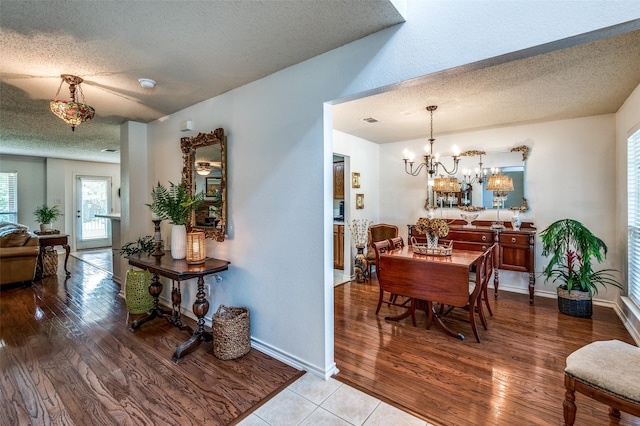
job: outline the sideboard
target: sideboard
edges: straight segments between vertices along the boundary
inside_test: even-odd
[[[505,229],[491,229],[492,221],[474,221],[472,226],[468,227],[463,219],[447,221],[449,225],[449,234],[441,240],[446,242],[450,240],[470,242],[481,246],[483,251],[495,243],[498,254],[494,257],[496,261],[494,280],[494,297],[498,298],[499,276],[499,269],[529,273],[529,301],[532,306],[535,286],[535,243],[536,229],[531,222],[523,222],[519,231],[512,230],[510,223],[505,222]],[[426,242],[426,237],[415,230],[415,225],[408,225],[408,243],[411,244],[411,238],[415,237],[416,241],[422,243]]]

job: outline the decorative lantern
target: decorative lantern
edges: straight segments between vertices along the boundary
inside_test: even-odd
[[[186,250],[186,260],[187,264],[200,264],[204,263],[206,258],[205,235],[203,232],[192,232],[186,234]]]

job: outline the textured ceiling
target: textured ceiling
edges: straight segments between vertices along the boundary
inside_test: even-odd
[[[119,153],[100,153],[101,149],[119,149],[119,125],[128,120],[149,122],[225,92],[403,21],[402,17],[388,0],[222,1],[48,1],[1,0],[0,5],[0,153],[111,162],[119,162]],[[95,118],[77,127],[74,132],[49,111],[49,101],[54,97],[65,72],[85,78],[82,87],[86,102],[97,110]],[[142,77],[151,78],[159,84],[151,90],[141,88],[137,80]],[[60,99],[70,99],[66,83],[60,93]]]
[[[102,153],[102,149],[119,149],[119,125],[127,120],[149,122],[403,21],[389,0],[225,1],[0,1],[0,153],[111,162],[119,162],[119,153]],[[434,115],[434,135],[515,124],[614,113],[640,81],[640,21],[635,21],[616,31],[603,31],[598,34],[525,52],[441,72],[378,90],[378,94],[337,104],[334,111],[334,128],[378,143],[427,137],[428,129],[427,105],[439,105]],[[73,131],[47,109],[59,86],[62,72],[83,76],[85,101],[96,109],[96,117]],[[136,80],[141,77],[153,78],[159,84],[152,90],[142,89]],[[69,91],[63,85],[60,97],[67,100]],[[361,120],[369,116],[380,121],[370,124]]]
[[[378,94],[336,105],[334,109],[334,128],[377,143],[383,143],[429,137],[429,115],[425,106],[437,104],[438,108],[434,113],[434,137],[443,134],[493,127],[615,113],[634,89],[640,85],[640,29],[589,42],[491,66],[476,64],[413,80]],[[372,123],[364,122],[364,118],[375,118],[379,122]],[[639,28],[637,23],[627,27]],[[597,33],[590,38],[598,38]],[[551,49],[559,46],[547,46]]]

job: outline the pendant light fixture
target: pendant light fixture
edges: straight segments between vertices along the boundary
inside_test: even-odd
[[[79,77],[68,74],[62,74],[60,85],[53,101],[50,102],[50,110],[57,116],[71,126],[73,132],[76,126],[94,117],[95,111],[92,107],[84,103],[85,101],[81,86],[83,79]],[[59,100],[58,95],[64,82],[69,83],[70,101]],[[78,91],[81,97],[82,103],[76,102],[76,91]]]
[[[458,169],[458,165],[460,158],[460,152],[456,145],[452,146],[453,152],[453,167],[450,172],[439,159],[439,154],[434,152],[434,145],[435,139],[433,136],[433,113],[437,108],[437,106],[433,105],[431,106],[427,106],[426,109],[430,114],[430,138],[428,139],[428,143],[425,147],[425,153],[423,156],[424,161],[414,168],[414,162],[415,154],[414,154],[406,149],[404,151],[404,158],[405,172],[413,176],[417,176],[423,168],[425,168],[430,178],[432,178],[439,175],[438,167],[442,168],[446,174],[452,176],[456,174]]]

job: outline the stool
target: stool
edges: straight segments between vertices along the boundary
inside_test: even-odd
[[[576,414],[575,395],[576,391],[609,406],[609,415],[616,418],[620,418],[620,410],[635,416],[640,416],[640,348],[617,340],[592,342],[567,356],[564,381],[566,390],[563,404],[564,412],[564,425],[569,426],[574,425]]]

